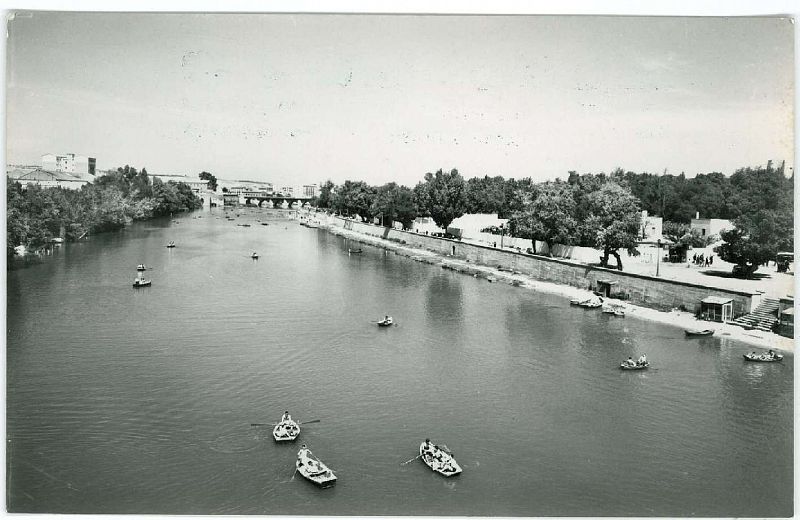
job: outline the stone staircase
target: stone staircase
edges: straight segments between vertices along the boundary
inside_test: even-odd
[[[779,307],[779,300],[770,298],[765,298],[761,304],[752,312],[735,319],[732,323],[743,327],[747,329],[755,329],[770,332],[778,321],[777,315],[777,311]]]

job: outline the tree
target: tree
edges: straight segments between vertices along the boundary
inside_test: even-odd
[[[396,183],[392,182],[378,188],[371,209],[371,213],[377,216],[381,216],[390,226],[393,221],[398,221],[402,223],[405,229],[410,227],[417,213],[412,190],[404,186],[398,186]]]
[[[316,207],[325,209],[332,208],[334,192],[336,186],[330,179],[321,184],[320,191],[316,201]]]
[[[561,182],[548,182],[538,186],[535,196],[525,205],[524,209],[514,215],[514,228],[516,236],[532,239],[533,249],[535,253],[537,240],[545,242],[548,247],[548,254],[551,254],[552,248],[555,243],[569,245],[573,243],[577,227],[577,223],[574,217],[576,208],[572,187],[568,184]]]
[[[791,217],[778,211],[762,209],[754,213],[742,216],[735,220],[735,228],[720,232],[723,243],[714,249],[722,260],[734,264],[733,275],[748,278],[763,264],[774,259],[779,251],[791,251],[792,238],[786,236],[785,230],[792,227]]]
[[[375,195],[375,190],[362,180],[356,182],[347,180],[339,187],[334,198],[334,208],[341,214],[349,215],[356,214],[360,216],[363,220],[367,220],[373,216],[371,210]]]
[[[452,169],[450,173],[445,173],[440,169],[434,174],[429,172],[425,174],[424,181],[415,187],[415,201],[419,209],[432,217],[437,226],[446,229],[454,219],[464,215],[467,206],[464,181],[456,169]]]
[[[465,186],[466,213],[476,213],[489,214],[493,213],[502,214],[507,206],[505,184],[505,180],[500,176],[493,177],[485,176],[482,178],[472,178],[466,181]]]
[[[617,269],[622,270],[622,262],[618,251],[623,248],[633,255],[637,255],[636,244],[641,216],[638,199],[633,195],[629,189],[614,182],[606,182],[598,190],[591,193],[586,197],[587,211],[588,215],[583,225],[584,235],[594,237],[594,247],[604,250],[601,259],[601,267],[607,267],[609,255],[613,255],[617,262]]]
[[[216,192],[218,186],[217,183],[217,178],[212,174],[208,172],[204,171],[199,174],[199,178],[202,180],[206,180],[208,181],[207,185],[209,190]]]

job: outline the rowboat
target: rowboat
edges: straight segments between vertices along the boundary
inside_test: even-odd
[[[138,264],[137,267],[137,271],[145,271],[147,269],[145,265],[146,264]]]
[[[298,452],[298,457],[296,463],[296,468],[299,473],[308,480],[323,488],[329,487],[336,483],[337,478],[333,472],[323,463],[310,452],[305,446]]]
[[[623,370],[640,370],[645,369],[649,367],[649,362],[640,363],[638,362],[632,365],[626,362],[622,362],[619,367]]]
[[[290,419],[288,420],[282,421],[275,426],[273,430],[273,436],[276,442],[287,441],[292,441],[296,439],[300,432],[299,424]]]
[[[363,250],[360,248],[356,249],[348,249],[348,253],[351,254],[358,254],[363,253]]]
[[[165,246],[168,248],[172,248],[176,247],[174,241],[172,241]]]
[[[377,325],[383,327],[387,327],[392,325],[393,321],[392,317],[386,317],[386,318],[377,322]]]
[[[744,359],[748,361],[757,362],[775,362],[783,360],[783,355],[773,353],[772,355],[768,354],[759,354],[749,353],[743,355]]]
[[[709,336],[713,335],[715,331],[712,329],[705,329],[701,330],[697,329],[685,329],[685,336]]]
[[[151,280],[137,279],[135,279],[133,283],[133,287],[135,288],[149,286],[151,285]]]
[[[570,304],[580,306],[586,308],[597,308],[603,306],[602,298],[596,297],[592,297],[590,298],[581,300],[575,299],[570,300]]]
[[[434,444],[429,445],[433,448],[432,454],[425,450],[426,442],[422,442],[419,448],[420,458],[430,469],[444,476],[449,477],[459,474],[463,471],[451,454]]]
[[[260,256],[256,253],[254,251],[251,255],[251,258],[254,259],[258,259],[259,257]]]

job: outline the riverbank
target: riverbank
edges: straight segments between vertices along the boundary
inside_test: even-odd
[[[536,280],[519,272],[482,265],[426,250],[412,247],[390,240],[383,239],[330,225],[322,225],[326,230],[334,234],[365,244],[376,246],[410,258],[414,260],[452,270],[476,277],[484,278],[493,283],[505,283],[525,289],[560,295],[570,299],[577,298],[583,299],[591,295],[588,291],[574,287]],[[780,350],[786,352],[794,352],[794,343],[792,339],[761,331],[744,329],[735,325],[697,320],[692,313],[675,310],[668,312],[630,304],[621,300],[610,299],[606,301],[624,306],[627,316],[658,322],[685,329],[701,329],[710,327],[715,330],[715,336],[740,341],[757,347]]]

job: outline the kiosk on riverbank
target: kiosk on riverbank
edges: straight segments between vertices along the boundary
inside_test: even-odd
[[[701,301],[701,317],[710,321],[727,322],[733,320],[733,300],[729,298],[714,296],[709,296]]]

